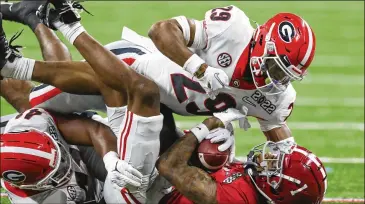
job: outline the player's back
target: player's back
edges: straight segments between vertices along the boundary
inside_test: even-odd
[[[231,203],[252,204],[259,203],[259,197],[255,187],[251,182],[250,178],[244,174],[244,170],[242,164],[237,163],[223,168],[216,172],[210,174],[212,178],[216,181],[217,188],[216,193],[216,199],[218,203]],[[193,202],[188,199],[180,193],[175,189],[173,191],[165,196],[161,199],[160,204],[192,204]]]

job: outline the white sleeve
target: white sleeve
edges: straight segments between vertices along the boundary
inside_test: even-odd
[[[193,20],[196,30],[195,29],[194,41],[192,45],[189,47],[197,49],[204,49],[202,48],[206,47],[207,37],[204,31],[204,22],[202,21]],[[191,37],[190,34],[190,26],[188,20],[185,16],[178,16],[171,19],[175,19],[179,24],[182,29],[182,30],[186,45],[189,43]]]
[[[215,37],[220,35],[224,32],[230,27],[236,24],[242,25],[243,20],[249,26],[250,26],[248,18],[243,11],[236,7],[232,5],[225,7],[212,9],[206,12],[205,15],[204,20],[200,21],[196,20],[193,20],[196,28],[195,32],[194,41],[190,47],[197,49],[205,49],[208,45],[209,40]],[[178,22],[182,29],[184,38],[187,45],[190,40],[190,28],[188,20],[185,16],[179,16],[173,18]]]

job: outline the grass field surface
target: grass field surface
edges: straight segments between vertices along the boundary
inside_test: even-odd
[[[120,39],[122,27],[126,26],[146,36],[149,28],[154,22],[176,16],[183,15],[193,18],[202,19],[206,11],[212,8],[225,6],[233,4],[239,7],[253,20],[262,23],[278,12],[291,12],[301,15],[311,26],[316,35],[317,45],[315,58],[310,68],[308,77],[301,83],[293,83],[298,95],[293,113],[287,121],[297,142],[313,151],[319,157],[329,158],[325,164],[328,175],[328,183],[327,198],[364,198],[364,68],[364,2],[319,2],[315,1],[301,2],[266,2],[262,1],[254,2],[223,2],[219,1],[205,2],[116,2],[95,2],[82,3],[94,16],[83,13],[83,25],[90,34],[104,44]],[[40,49],[35,37],[29,29],[19,24],[4,22],[8,38],[15,32],[25,28],[24,34],[18,39],[16,43],[27,47],[23,51],[24,55],[30,58],[41,59]],[[264,141],[264,136],[260,131],[255,120],[249,119],[254,127],[247,132],[236,130],[237,155],[244,156],[252,146]],[[187,128],[201,121],[203,117],[187,117],[175,116],[180,127]],[[1,98],[1,116],[16,112]],[[68,44],[75,60],[82,59],[75,49]],[[9,201],[2,198],[1,203],[5,203]]]

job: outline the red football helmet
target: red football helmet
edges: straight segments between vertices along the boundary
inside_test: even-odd
[[[311,28],[303,18],[291,13],[279,13],[257,28],[253,36],[254,43],[251,49],[250,64],[251,73],[257,89],[269,95],[277,94],[283,92],[286,88],[290,81],[298,80],[302,80],[307,73],[307,69],[311,63],[314,57],[316,44],[315,36]]]
[[[269,203],[282,204],[294,203],[297,204],[319,204],[323,200],[327,187],[327,176],[325,168],[318,157],[305,148],[301,147],[290,141],[285,141],[276,143],[269,141],[253,148],[248,157],[248,161],[253,161],[258,164],[254,168],[250,167],[247,171],[257,189]]]
[[[32,130],[24,132],[8,133],[0,135],[0,147],[1,157],[0,174],[3,179],[12,185],[21,189],[42,190],[47,190],[62,185],[70,180],[71,170],[71,155],[68,153],[63,145],[55,141],[51,136],[46,133],[40,132],[36,130]]]

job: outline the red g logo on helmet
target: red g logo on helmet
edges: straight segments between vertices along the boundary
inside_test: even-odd
[[[292,42],[292,37],[293,39],[296,33],[295,29],[292,23],[291,23],[287,21],[283,21],[285,22],[281,22],[278,27],[278,30],[280,38],[285,42],[289,43]]]

